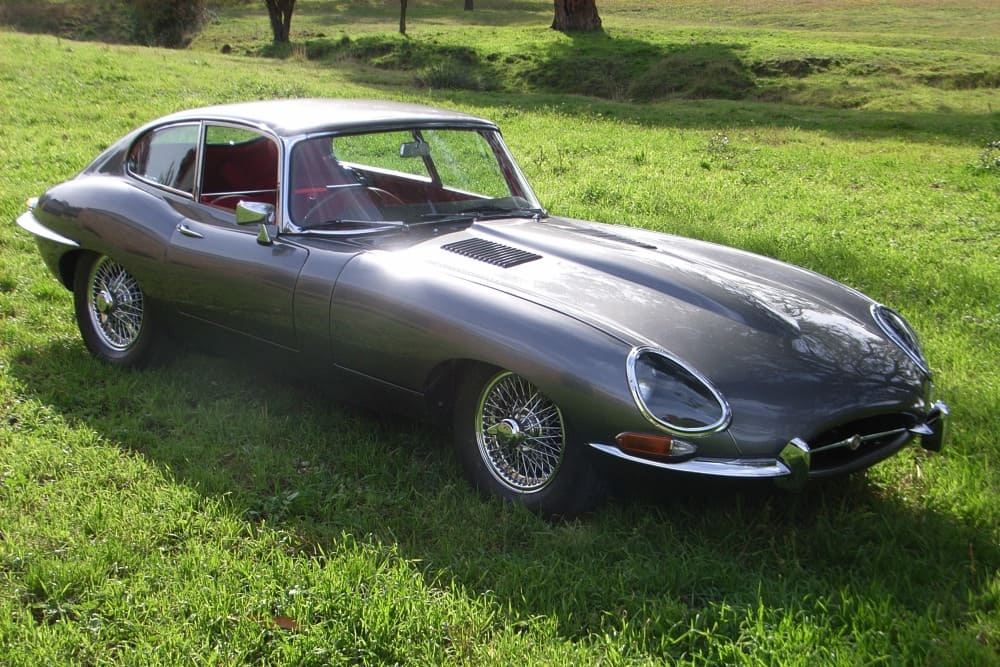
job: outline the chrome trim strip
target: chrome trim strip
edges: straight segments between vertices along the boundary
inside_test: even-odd
[[[732,416],[732,412],[728,403],[719,391],[699,372],[676,356],[660,348],[651,346],[637,346],[632,348],[627,359],[626,370],[627,380],[632,397],[641,414],[657,428],[673,435],[687,436],[713,433],[723,430],[729,426]],[[676,426],[662,420],[653,414],[647,407],[642,399],[635,373],[635,364],[642,353],[650,353],[659,355],[678,365],[706,387],[717,403],[722,413],[720,417],[715,423],[699,428],[688,428]]]
[[[27,211],[19,216],[16,220],[17,224],[22,228],[38,237],[73,248],[79,247],[78,243],[51,230],[43,225],[36,219],[31,211]]]
[[[657,461],[633,456],[613,446],[599,443],[587,443],[591,448],[627,461],[663,469],[716,476],[746,478],[771,478],[791,475],[794,471],[785,462],[775,458],[757,459],[728,459],[694,458],[678,462]]]
[[[207,124],[203,119],[199,124],[198,138],[196,148],[196,162],[194,166],[195,172],[195,177],[191,194],[194,201],[201,203],[202,187],[204,180],[205,144],[206,144]]]
[[[920,433],[916,430],[918,427],[912,428],[901,428],[864,435],[851,436],[840,441],[823,446],[811,449],[811,453],[817,453],[845,447],[851,447],[852,443],[856,443],[853,449],[857,449],[862,444],[869,441],[908,432]]]

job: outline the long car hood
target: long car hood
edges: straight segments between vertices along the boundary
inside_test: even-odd
[[[915,404],[914,391],[926,381],[915,366],[879,329],[870,315],[871,301],[857,292],[818,274],[761,256],[713,244],[641,230],[552,217],[545,222],[509,221],[476,223],[461,235],[448,235],[414,249],[428,261],[459,276],[524,298],[587,322],[628,344],[662,347],[695,367],[725,395],[738,418],[741,405],[756,414],[771,412],[779,419],[814,418],[821,414],[832,422],[862,406],[873,412]]]

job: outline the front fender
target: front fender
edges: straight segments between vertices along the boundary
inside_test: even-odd
[[[529,380],[559,405],[579,437],[609,441],[621,430],[653,428],[637,411],[628,389],[625,364],[630,345],[584,322],[547,307],[494,288],[439,271],[422,263],[408,264],[392,253],[374,251],[357,256],[341,272],[333,295],[331,317],[334,361],[338,366],[416,392],[423,392],[433,371],[451,360],[471,360],[510,370]]]

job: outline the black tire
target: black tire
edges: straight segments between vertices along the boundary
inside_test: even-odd
[[[511,372],[480,365],[464,375],[458,387],[454,416],[454,433],[458,456],[469,479],[481,492],[517,503],[547,518],[571,518],[592,510],[603,497],[605,486],[584,446],[571,440],[559,407],[525,379]]]
[[[159,355],[161,334],[156,330],[157,322],[150,304],[137,280],[113,259],[105,255],[87,255],[78,262],[74,276],[74,301],[77,323],[86,347],[96,358],[113,365],[124,367],[144,367],[150,365]]]

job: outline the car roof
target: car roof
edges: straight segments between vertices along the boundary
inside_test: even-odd
[[[434,126],[467,126],[497,128],[492,122],[464,113],[429,106],[388,101],[325,99],[287,99],[283,100],[260,101],[203,107],[175,113],[158,120],[154,124],[194,120],[211,120],[241,122],[266,127],[277,135],[290,136],[322,132],[361,129],[388,129],[413,125]]]

